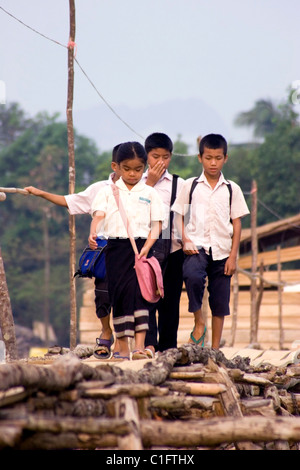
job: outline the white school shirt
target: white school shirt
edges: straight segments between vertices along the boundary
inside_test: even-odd
[[[111,173],[108,179],[103,181],[99,181],[87,187],[84,191],[77,193],[66,195],[64,196],[68,207],[69,213],[72,215],[84,214],[88,214],[92,215],[92,205],[93,201],[99,192],[100,191],[110,184],[113,184],[113,179],[112,179],[115,174]]]
[[[170,204],[172,189],[173,175],[168,172],[166,169],[164,173],[159,180],[155,185],[154,188],[158,193],[162,200],[164,204],[165,217],[162,226],[162,230],[166,229],[168,226],[170,214]],[[171,253],[178,250],[182,248],[182,244],[173,220],[173,223],[171,235],[172,239],[171,246]],[[177,188],[176,195],[178,195],[183,185],[184,181],[180,176],[177,181]],[[145,170],[147,171],[143,174],[142,181],[146,182],[148,175],[149,170]]]
[[[220,260],[229,256],[231,250],[232,242],[233,228],[230,219],[240,218],[250,213],[240,187],[234,181],[227,181],[221,172],[219,180],[215,188],[212,188],[208,182],[203,171],[198,179],[198,183],[194,189],[192,197],[190,217],[185,228],[185,235],[198,247],[203,247],[208,254],[211,247],[212,253],[213,260]],[[191,185],[194,178],[189,178],[185,183],[172,208],[177,213],[181,215],[187,214],[189,209],[189,197]],[[230,182],[232,189],[232,202],[230,211],[230,197],[227,185]]]
[[[161,199],[155,189],[147,185],[140,180],[130,191],[121,178],[115,183],[119,190],[119,195],[128,218],[133,236],[136,237],[147,238],[150,231],[152,222],[163,221],[164,217],[164,207]],[[106,237],[119,237],[128,238],[128,234],[118,209],[111,187],[108,184],[104,189],[99,192],[92,205],[93,216],[97,210],[105,213],[103,232]]]

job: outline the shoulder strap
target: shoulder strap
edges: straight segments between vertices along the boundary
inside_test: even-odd
[[[189,204],[191,204],[192,196],[192,194],[195,188],[198,183],[197,181],[198,177],[194,178],[194,179],[191,186],[189,196]]]
[[[166,239],[168,243],[166,249],[169,254],[171,248],[171,244],[172,230],[174,216],[174,212],[170,210],[170,213],[168,226],[165,230],[167,231],[167,237]],[[177,189],[177,185],[179,176],[175,174],[173,174],[171,195],[170,202],[170,209],[173,204],[176,198]],[[159,238],[162,238],[162,235],[163,231],[162,231]]]
[[[191,204],[192,196],[192,194],[197,184],[197,181],[198,177],[196,177],[193,181],[190,189],[189,198],[189,204]],[[230,208],[231,210],[232,200],[232,187],[229,181],[228,184],[226,184],[227,187],[229,192],[229,196]]]
[[[125,209],[124,208],[121,199],[120,200],[119,190],[115,184],[112,184],[111,187],[113,194],[115,198],[116,202],[118,208],[125,227],[127,231],[133,250],[135,254],[138,254],[138,251],[134,237],[132,235],[130,226]]]
[[[179,176],[175,174],[173,174],[172,189],[170,204],[171,207],[174,202],[176,197],[177,188],[177,184]]]
[[[229,193],[230,203],[230,207],[231,209],[232,201],[232,187],[230,183],[227,184],[227,185]]]

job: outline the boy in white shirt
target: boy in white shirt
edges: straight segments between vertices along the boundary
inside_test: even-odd
[[[143,176],[143,180],[149,185],[155,188],[163,201],[165,209],[165,217],[162,228],[162,233],[160,239],[152,246],[153,254],[158,260],[162,266],[164,286],[164,298],[150,308],[149,315],[149,329],[147,333],[145,342],[147,354],[153,358],[156,350],[161,352],[167,349],[177,347],[177,334],[179,322],[179,317],[180,299],[183,281],[182,274],[183,254],[181,241],[175,232],[174,227],[173,215],[171,207],[183,184],[184,180],[176,175],[169,173],[168,169],[171,161],[173,149],[173,144],[169,136],[163,133],[155,132],[148,136],[145,141],[145,149],[147,153],[148,169]],[[158,313],[158,318],[156,321],[156,310]]]
[[[128,338],[135,338],[135,349],[132,355],[132,359],[148,358],[144,350],[146,333],[148,329],[149,303],[142,297],[134,267],[135,261],[135,255],[128,234],[128,230],[123,221],[111,187],[106,187],[104,191],[99,192],[92,205],[93,215],[89,239],[90,248],[96,248],[97,227],[99,223],[103,223],[103,231],[108,240],[106,254],[106,265],[108,284],[108,289],[113,311],[114,330],[119,343],[119,351],[114,352],[114,359],[130,359],[130,352]],[[130,225],[131,233],[135,239],[140,257],[146,256],[160,234],[164,213],[163,203],[156,191],[141,181],[147,160],[147,156],[144,147],[137,142],[128,142],[121,145],[118,150],[116,159],[120,170],[121,177],[116,184],[123,207]]]
[[[230,286],[231,276],[235,272],[241,233],[241,217],[248,215],[249,211],[240,187],[234,182],[226,180],[222,173],[222,169],[228,158],[227,151],[227,143],[223,136],[216,134],[210,134],[201,139],[199,147],[199,160],[203,167],[203,172],[198,179],[191,178],[186,181],[172,208],[179,216],[179,224],[182,233],[183,249],[185,256],[183,267],[183,275],[189,300],[189,309],[194,315],[194,327],[188,342],[204,346],[206,328],[201,309],[206,277],[208,281],[209,302],[212,313],[212,348],[219,349],[225,316],[229,314]]]

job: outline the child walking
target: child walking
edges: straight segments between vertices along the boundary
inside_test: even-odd
[[[144,348],[145,336],[148,329],[149,303],[143,299],[138,283],[134,267],[135,258],[127,230],[122,219],[112,188],[108,186],[96,196],[92,206],[93,218],[90,229],[89,244],[92,249],[96,247],[97,228],[99,224],[103,224],[103,231],[108,240],[106,255],[106,265],[108,285],[108,290],[112,307],[114,328],[116,336],[119,342],[119,351],[114,353],[114,359],[130,359],[129,338],[135,338],[135,348],[132,354],[132,359],[147,358]],[[130,224],[131,232],[136,242],[140,257],[147,256],[152,246],[158,238],[164,217],[164,208],[163,203],[156,191],[141,180],[147,161],[147,157],[144,147],[137,142],[128,142],[121,145],[118,149],[116,159],[121,177],[116,183],[120,200],[123,206]]]
[[[179,322],[180,306],[180,300],[183,282],[182,274],[183,254],[181,240],[178,240],[174,229],[174,219],[171,207],[183,184],[184,180],[176,175],[169,173],[168,169],[171,162],[173,149],[173,143],[169,136],[163,133],[155,132],[148,136],[145,141],[145,149],[147,153],[148,164],[148,168],[143,176],[143,180],[149,185],[155,188],[164,203],[165,211],[165,219],[162,226],[162,231],[159,239],[153,246],[153,254],[161,264],[163,274],[164,290],[164,297],[158,303],[151,306],[149,313],[149,329],[146,335],[145,346],[146,344],[146,353],[152,358],[157,350],[162,352],[168,349],[177,347],[177,335]]]
[[[99,191],[102,191],[105,186],[113,184],[119,179],[118,167],[116,160],[116,154],[120,144],[113,147],[111,167],[113,171],[107,180],[97,182],[90,185],[83,191],[79,193],[69,194],[65,196],[47,192],[32,186],[24,187],[31,194],[40,197],[54,204],[67,208],[71,215],[87,214],[91,214],[92,207],[92,203]],[[108,359],[111,355],[111,350],[114,340],[110,322],[111,318],[111,307],[108,294],[107,281],[96,278],[94,282],[95,288],[95,298],[94,298],[97,316],[101,322],[102,330],[98,338],[96,338],[96,344],[94,348],[94,356],[99,359]],[[102,237],[103,235],[100,230],[97,237]],[[116,340],[115,346],[118,350],[118,344]]]
[[[224,178],[222,169],[228,158],[227,151],[227,143],[224,137],[218,134],[209,134],[200,140],[198,159],[204,168],[199,178],[191,178],[186,181],[172,208],[178,214],[182,233],[183,249],[185,256],[183,267],[183,276],[189,300],[189,311],[194,313],[194,328],[190,335],[189,342],[203,346],[206,332],[206,327],[201,308],[206,279],[208,278],[209,303],[212,314],[212,348],[219,349],[225,316],[230,314],[229,308],[231,275],[235,272],[241,233],[241,218],[249,213],[242,191],[237,184]]]

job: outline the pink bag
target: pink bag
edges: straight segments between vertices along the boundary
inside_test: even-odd
[[[123,221],[128,233],[135,255],[135,268],[138,281],[143,298],[150,303],[157,303],[164,295],[163,278],[160,264],[157,259],[153,256],[149,258],[143,257],[139,259],[138,258],[139,253],[134,238],[131,236],[129,223],[127,216],[119,198],[119,192],[117,187],[113,183],[112,190],[114,195]]]
[[[138,254],[135,255],[135,269],[142,295],[144,299],[151,303],[157,303],[164,294],[163,279],[162,274],[161,267],[157,259],[153,256],[149,258],[144,257],[144,256],[138,259]]]

